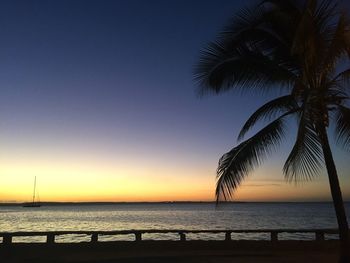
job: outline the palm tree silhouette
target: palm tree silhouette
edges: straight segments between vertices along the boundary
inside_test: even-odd
[[[216,201],[230,198],[246,176],[264,160],[281,142],[285,134],[287,120],[291,118],[297,119],[298,128],[295,143],[283,167],[283,171],[287,181],[296,181],[312,179],[324,164],[327,170],[331,192],[335,208],[341,241],[341,253],[340,262],[349,262],[349,230],[337,173],[328,138],[329,123],[334,123],[337,140],[345,149],[350,150],[350,110],[347,106],[349,99],[350,67],[350,20],[335,1],[327,0],[322,1],[312,0],[297,1],[287,0],[266,0],[254,7],[241,11],[217,38],[202,53],[195,71],[195,77],[199,84],[200,91],[219,93],[231,89],[245,91],[249,90],[267,92],[276,90],[284,95],[270,101],[258,109],[246,122],[240,132],[238,140],[242,140],[246,134],[258,121],[269,120],[269,124],[247,140],[243,141],[220,158],[217,172]],[[347,68],[339,70],[339,64]],[[339,63],[341,59],[346,62]]]

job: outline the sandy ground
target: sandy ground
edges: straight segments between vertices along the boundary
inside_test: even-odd
[[[158,241],[143,241],[141,242],[120,242],[91,244],[87,243],[83,244],[56,244],[52,245],[40,244],[16,244],[9,247],[0,246],[0,262],[9,263],[25,262],[32,263],[46,262],[51,263],[115,263],[155,263],[166,262],[173,263],[177,262],[192,263],[236,263],[261,262],[265,263],[283,262],[288,263],[295,262],[299,263],[308,262],[315,262],[326,263],[337,262],[338,243],[335,241],[317,242],[311,241],[280,241],[275,243],[267,241],[233,241],[229,242],[219,241],[188,241],[184,242]]]

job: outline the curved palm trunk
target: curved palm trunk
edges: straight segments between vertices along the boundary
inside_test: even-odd
[[[339,233],[341,244],[341,256],[339,262],[344,263],[350,263],[350,250],[349,233],[349,229],[345,210],[341,191],[337,173],[332,153],[330,147],[327,134],[326,128],[323,124],[319,131],[322,143],[322,147],[329,180],[330,188],[337,219],[339,229]]]

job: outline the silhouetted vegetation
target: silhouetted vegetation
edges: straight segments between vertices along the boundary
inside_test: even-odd
[[[266,0],[252,8],[243,10],[236,16],[215,41],[209,44],[202,54],[196,69],[195,75],[202,92],[220,93],[229,90],[252,91],[257,92],[283,91],[285,95],[274,99],[259,108],[246,122],[240,132],[237,140],[241,141],[257,122],[263,120],[271,121],[253,136],[241,142],[220,159],[217,171],[217,183],[216,194],[217,200],[230,198],[246,176],[264,160],[281,142],[285,134],[285,121],[297,119],[297,133],[294,145],[283,167],[283,171],[287,181],[309,180],[319,173],[320,168],[325,165],[327,172],[339,227],[342,250],[340,262],[349,262],[349,231],[339,181],[328,138],[329,125],[334,124],[334,131],[340,146],[350,151],[350,108],[348,108],[350,75],[349,61],[350,55],[350,21],[348,16],[335,1],[326,1],[306,0],[302,1],[280,0]]]

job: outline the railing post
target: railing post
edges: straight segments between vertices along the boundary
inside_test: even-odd
[[[232,232],[229,231],[225,232],[225,241],[231,241],[231,233]]]
[[[93,233],[91,236],[91,243],[95,243],[98,242],[98,233]]]
[[[278,241],[278,232],[274,231],[271,231],[271,241],[274,242]]]
[[[12,236],[8,234],[6,235],[4,235],[3,238],[3,243],[4,245],[8,245],[12,243]]]
[[[316,231],[315,233],[315,237],[317,241],[324,241],[325,239],[325,237],[324,232],[320,231]]]
[[[46,243],[50,244],[54,244],[55,242],[55,235],[53,234],[47,234]]]
[[[179,232],[180,237],[180,241],[186,241],[186,237],[185,233],[181,232]]]
[[[142,241],[142,233],[140,232],[136,232],[134,233],[135,235],[135,241],[140,242],[138,241]]]

